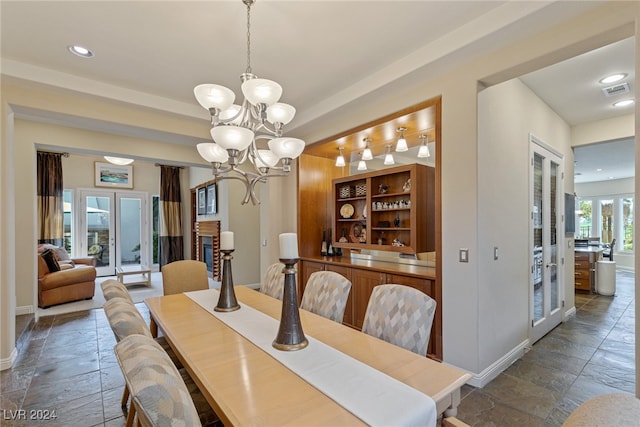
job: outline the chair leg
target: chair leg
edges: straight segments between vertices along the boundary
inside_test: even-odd
[[[125,385],[121,402],[121,408],[124,410],[126,410],[128,402],[129,396],[129,391],[127,385]]]
[[[134,426],[135,414],[135,406],[132,404],[130,407],[127,417],[125,427],[132,427]]]
[[[153,318],[152,316],[150,319],[150,331],[151,335],[153,338],[157,338],[158,336],[158,328],[157,324]]]

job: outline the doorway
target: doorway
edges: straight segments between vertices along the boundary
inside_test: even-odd
[[[79,205],[77,222],[79,231],[77,244],[83,256],[90,256],[96,258],[96,268],[98,276],[111,276],[116,274],[116,267],[138,265],[148,265],[149,251],[148,195],[142,192],[101,190],[81,190],[79,194]]]
[[[563,157],[530,134],[530,204],[531,208],[530,225],[530,316],[531,324],[530,339],[532,344],[562,322],[562,313],[564,265],[563,249],[564,233],[564,196],[563,192],[564,184]]]

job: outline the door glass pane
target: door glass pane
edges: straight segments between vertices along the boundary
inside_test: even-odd
[[[86,198],[87,250],[87,254],[97,259],[97,267],[105,266],[110,264],[109,260],[110,255],[109,251],[111,238],[110,231],[110,197],[89,196]]]
[[[601,214],[601,243],[610,243],[614,236],[614,225],[613,204],[613,200],[600,200]]]
[[[557,242],[560,240],[558,234],[559,230],[557,225],[559,222],[558,196],[561,194],[558,188],[559,183],[558,176],[559,165],[551,161],[550,166],[549,186],[550,192],[549,199],[550,213],[549,223],[550,233],[550,253],[548,270],[550,285],[550,310],[552,311],[558,308],[559,304],[558,299],[558,290],[557,269],[558,263]]]
[[[63,237],[64,247],[68,254],[73,254],[72,250],[75,249],[72,247],[73,237],[73,192],[70,190],[64,190],[63,195],[64,212],[63,227]]]
[[[122,197],[120,199],[119,231],[120,229],[120,260],[119,265],[125,265],[140,264],[141,256],[140,252],[141,248],[141,232],[142,228],[141,207],[141,199],[127,198]]]
[[[533,317],[534,323],[538,321],[544,316],[543,303],[544,299],[543,297],[544,287],[542,287],[544,270],[543,265],[542,230],[543,220],[543,157],[535,152],[534,157],[533,190],[533,253],[534,258],[533,262],[534,270],[534,310]]]
[[[578,237],[584,239],[591,237],[592,221],[592,200],[580,200],[579,203],[578,217],[579,231]]]
[[[625,251],[634,251],[633,242],[633,198],[622,198],[623,212],[623,221],[624,225],[623,232],[623,244],[621,249]]]

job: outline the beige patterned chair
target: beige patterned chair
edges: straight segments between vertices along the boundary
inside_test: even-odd
[[[152,338],[151,333],[142,316],[133,304],[129,301],[123,298],[115,297],[106,302],[104,306],[104,310],[117,342],[119,342],[132,335],[139,335],[144,336],[153,340],[162,348],[181,375],[190,393],[192,399],[196,407],[203,425],[212,425],[219,421],[219,419],[193,381],[188,374],[164,337]],[[124,389],[121,405],[124,410],[126,408],[130,392],[128,385]],[[127,421],[127,426],[132,426],[134,411],[130,409]]]
[[[285,267],[285,265],[281,263],[274,263],[269,266],[266,271],[259,291],[274,298],[282,300],[284,289],[284,274],[282,271]]]
[[[127,386],[131,392],[133,405],[132,409],[139,424],[146,427],[167,426],[202,426],[198,413],[182,377],[165,352],[153,339],[143,335],[130,335],[119,342],[115,347],[115,352],[126,382]]]
[[[134,303],[125,285],[118,281],[113,279],[109,279],[104,281],[100,284],[103,295],[106,301],[115,298],[122,298]]]
[[[164,295],[168,295],[199,290],[209,289],[209,284],[207,268],[204,262],[192,260],[178,260],[162,266],[161,271],[162,275]]]
[[[343,322],[347,301],[352,284],[348,279],[338,273],[330,271],[317,271],[310,275],[305,288],[301,303],[301,308],[319,315],[339,323]]]
[[[436,307],[436,302],[427,295],[411,287],[394,284],[387,284],[374,287],[365,314],[362,331],[368,334],[421,355],[426,355],[427,348]]]

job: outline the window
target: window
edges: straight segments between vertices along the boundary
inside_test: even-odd
[[[610,199],[606,200],[600,200],[600,206],[601,226],[600,228],[601,234],[600,233],[601,243],[610,243],[615,236],[613,228],[614,226],[614,217],[613,200]]]
[[[63,244],[65,249],[67,253],[72,254],[73,230],[73,190],[64,190],[63,193],[64,216],[63,221]]]
[[[576,222],[578,225],[578,238],[587,238],[591,236],[592,222],[592,200],[579,200],[579,208],[577,212],[577,217]]]
[[[623,228],[622,239],[617,240],[623,242],[623,244],[619,249],[626,251],[633,251],[633,226],[634,220],[633,215],[634,209],[633,202],[633,198],[626,197],[621,199],[622,205],[622,218]]]
[[[634,252],[633,240],[634,210],[634,197],[627,195],[616,197],[607,197],[579,198],[577,204],[576,221],[579,225],[576,230],[576,238],[600,237],[601,243],[609,243],[615,238],[617,242],[615,252]]]

